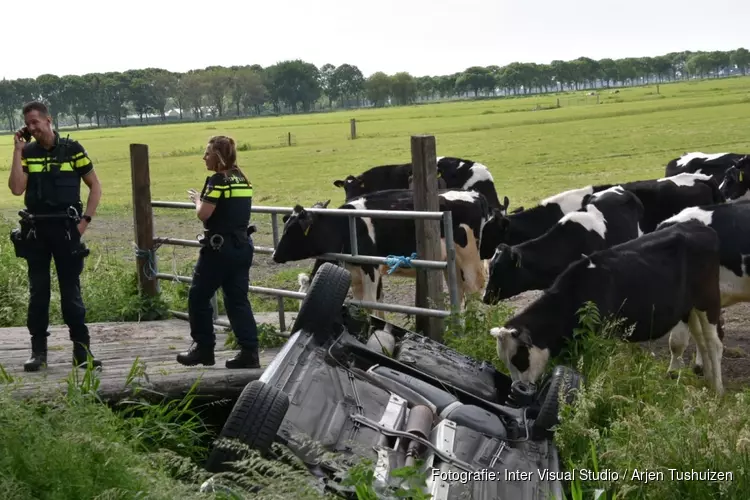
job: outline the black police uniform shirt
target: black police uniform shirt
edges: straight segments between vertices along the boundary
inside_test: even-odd
[[[61,138],[58,132],[54,130],[55,140],[53,148],[48,150],[35,140],[23,146],[21,163],[23,171],[28,174],[28,178],[24,201],[27,209],[33,213],[43,213],[64,212],[72,205],[80,203],[80,193],[81,177],[92,171],[94,166],[82,145],[77,141],[67,138]]]
[[[225,172],[215,173],[208,178],[203,192],[201,196],[201,202],[217,205],[214,212],[204,223],[204,227],[208,232],[225,234],[239,231],[244,235],[250,222],[253,190],[252,185],[237,169],[231,169]]]

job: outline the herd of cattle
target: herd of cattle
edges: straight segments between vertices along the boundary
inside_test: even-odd
[[[452,212],[459,296],[463,304],[467,294],[482,293],[484,303],[493,304],[528,290],[544,290],[536,300],[500,327],[491,328],[490,334],[497,339],[497,352],[514,379],[534,383],[542,374],[550,358],[557,355],[571,336],[577,321],[577,311],[587,301],[595,302],[602,316],[616,315],[633,328],[627,340],[638,342],[662,337],[670,331],[671,372],[680,368],[691,335],[697,344],[694,371],[705,376],[716,393],[722,393],[721,360],[723,350],[722,307],[750,300],[750,156],[731,153],[707,154],[694,151],[669,161],[663,178],[605,185],[591,185],[550,196],[531,208],[508,211],[509,201],[498,197],[492,176],[485,165],[461,158],[438,157],[439,210]],[[298,205],[284,219],[284,230],[272,257],[276,263],[315,258],[325,253],[351,253],[348,217],[325,215],[325,210],[309,211]],[[374,210],[414,210],[410,164],[376,166],[359,175],[332,182],[344,190],[346,201],[339,209]],[[407,256],[417,251],[414,220],[355,217],[358,254],[385,257],[390,255]],[[382,299],[382,278],[388,266],[343,263],[352,274],[352,291],[355,299],[376,302]],[[300,273],[300,292],[306,292],[311,277]],[[414,269],[401,267],[392,274],[414,276]],[[441,222],[442,260],[446,259],[445,232]],[[314,204],[313,208],[327,209],[330,200]],[[325,261],[318,258],[311,274]]]

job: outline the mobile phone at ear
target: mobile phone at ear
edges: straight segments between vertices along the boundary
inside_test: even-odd
[[[28,128],[29,127],[24,127],[20,130],[21,136],[26,142],[30,142],[32,137],[32,136]]]

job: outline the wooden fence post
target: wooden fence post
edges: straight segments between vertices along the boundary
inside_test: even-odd
[[[130,144],[131,171],[135,240],[138,251],[136,257],[138,281],[141,293],[152,297],[158,295],[158,279],[149,276],[148,272],[154,272],[148,267],[153,263],[154,269],[156,265],[155,254],[152,262],[148,254],[153,251],[154,241],[154,225],[151,201],[149,162],[148,146],[144,144]]]
[[[414,211],[440,211],[439,204],[435,137],[430,135],[411,136],[411,150],[413,170]],[[416,307],[429,308],[443,308],[443,274],[437,271],[416,268]],[[416,229],[416,250],[419,260],[441,260],[441,220],[416,219],[415,223]],[[442,342],[444,327],[444,319],[436,317],[416,316],[416,329],[432,339]]]
[[[351,120],[350,118],[350,132],[351,138],[352,140],[356,139],[356,133],[357,135],[356,128],[356,119],[352,118]]]

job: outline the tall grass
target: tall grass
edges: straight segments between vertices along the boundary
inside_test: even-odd
[[[573,406],[564,407],[555,438],[564,463],[570,471],[595,470],[619,473],[619,480],[576,482],[574,486],[584,495],[578,498],[591,498],[595,489],[604,490],[608,496],[600,498],[657,499],[750,498],[750,392],[743,390],[717,398],[706,386],[705,381],[686,369],[675,380],[666,376],[667,361],[656,358],[641,346],[623,342],[620,338],[627,331],[609,318],[601,318],[591,303],[580,311],[581,327],[578,331],[576,344],[561,357],[561,361],[574,363],[587,379]],[[732,473],[732,480],[676,480],[671,472],[703,472],[708,471]]]
[[[0,498],[11,500],[58,500],[80,498],[120,499],[146,497],[155,499],[198,498],[196,486],[176,479],[175,470],[185,469],[187,462],[176,453],[175,447],[165,448],[143,437],[143,432],[162,430],[166,436],[185,436],[164,425],[169,420],[154,418],[141,422],[137,429],[96,398],[96,376],[91,369],[81,373],[72,370],[67,392],[56,398],[33,398],[21,403],[12,395],[13,383],[0,387]],[[156,406],[149,411],[155,416],[163,415]]]

